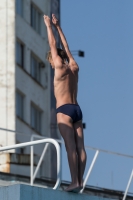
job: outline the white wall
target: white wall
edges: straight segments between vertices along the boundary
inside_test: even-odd
[[[42,121],[42,136],[50,136],[50,87],[51,83],[50,74],[50,67],[46,59],[46,53],[49,49],[47,35],[45,26],[43,23],[43,14],[48,14],[49,16],[50,10],[50,0],[34,0],[32,1],[42,12],[42,23],[41,36],[31,27],[30,22],[30,5],[31,1],[28,0],[24,0],[24,14],[23,18],[15,13],[15,0],[8,0],[6,1],[2,0],[0,3],[0,69],[0,128],[5,128],[9,129],[14,130],[21,133],[16,135],[14,133],[2,131],[0,129],[0,146],[3,146],[18,143],[29,141],[32,134],[38,134],[32,130],[30,126],[30,104],[32,100],[43,112]],[[37,55],[42,62],[43,60],[45,67],[42,71],[42,83],[43,87],[41,87],[22,69],[16,65],[15,57],[16,45],[16,40],[19,39],[25,44],[25,69],[30,75],[30,55],[31,51]],[[25,109],[24,122],[16,117],[16,91],[17,89],[21,91],[25,96]],[[44,165],[43,164],[41,176],[50,176],[51,168],[50,151],[48,150],[46,157],[45,166],[45,170],[43,169]],[[35,148],[35,153],[40,155],[44,145],[40,145]],[[24,150],[25,154],[30,152],[30,148],[25,148]]]
[[[0,1],[0,53],[0,127],[15,130],[15,1],[13,0],[8,0],[6,1]],[[7,145],[14,144],[15,142],[15,138],[14,134],[2,131],[0,131],[0,145],[4,146]]]

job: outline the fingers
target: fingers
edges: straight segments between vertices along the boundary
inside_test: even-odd
[[[54,25],[57,25],[58,23],[58,21],[54,14],[52,14],[52,19],[51,20]],[[49,16],[46,15],[42,16],[44,17],[44,21],[46,25],[49,23],[50,23],[50,19]]]
[[[56,14],[52,14],[52,18],[57,19],[55,15]]]
[[[52,17],[55,18],[56,18],[55,14],[52,14]],[[45,17],[49,17],[46,15],[42,16]]]
[[[45,15],[44,16],[43,15],[44,19],[50,19],[49,16]]]
[[[55,15],[56,14],[52,14],[52,21],[54,20],[58,20],[57,19]],[[47,18],[50,19],[49,16],[45,15],[43,16],[45,20]]]
[[[46,21],[47,17],[46,15],[42,16],[44,17],[44,21]]]

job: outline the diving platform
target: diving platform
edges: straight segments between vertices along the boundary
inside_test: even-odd
[[[44,188],[35,186],[31,186],[26,184],[18,184],[20,183],[16,184],[3,186],[0,187],[0,200],[118,200],[122,199],[123,194],[119,191],[107,191],[101,190],[97,188],[88,188],[88,193],[84,193],[80,194],[80,193],[67,192],[63,191],[59,188],[60,189],[55,190],[48,188]],[[129,195],[125,198],[128,200],[133,200],[133,196],[129,196]]]

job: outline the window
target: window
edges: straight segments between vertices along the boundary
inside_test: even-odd
[[[16,48],[16,63],[23,68],[24,68],[24,45],[19,41],[17,41]]]
[[[24,120],[24,96],[21,92],[17,91],[16,94],[16,115],[23,120]]]
[[[16,13],[20,15],[22,18],[23,16],[23,0],[16,0]]]
[[[31,75],[34,79],[40,83],[41,83],[41,67],[42,63],[32,54],[31,55]]]
[[[41,29],[42,15],[40,11],[36,8],[36,5],[35,7],[32,3],[31,6],[31,25],[40,35],[41,33]]]
[[[39,110],[41,109],[37,108],[38,107],[33,104],[31,104],[31,126],[33,129],[39,133],[41,133],[41,121],[42,111],[41,111]]]

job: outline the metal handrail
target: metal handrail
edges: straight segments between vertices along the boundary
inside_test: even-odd
[[[57,189],[59,187],[60,183],[60,162],[61,164],[60,155],[60,147],[58,143],[53,139],[49,138],[50,139],[43,139],[35,141],[28,142],[19,144],[13,145],[2,147],[0,147],[0,152],[3,151],[14,149],[20,148],[23,147],[29,146],[33,147],[33,145],[35,145],[45,143],[51,143],[55,146],[57,153],[57,180],[55,185],[53,189]],[[31,180],[33,175],[34,174],[31,174]]]
[[[88,146],[85,146],[86,149],[95,150],[96,152],[93,159],[89,169],[88,170],[87,174],[84,180],[83,187],[83,189],[79,192],[82,193],[85,187],[91,172],[93,167],[100,152],[106,153],[109,154],[113,154],[119,156],[121,156],[129,158],[133,158],[133,155],[124,154],[116,152],[104,150],[105,149],[100,149]],[[33,184],[33,182],[40,166],[43,158],[45,155],[46,151],[48,147],[48,145],[46,145],[43,151],[40,159],[36,169],[33,175],[33,146],[31,145],[30,144],[31,148],[31,178],[32,176],[31,180],[31,184]],[[125,191],[124,194],[123,200],[125,200],[126,196],[127,196],[128,190],[132,181],[133,177],[133,169],[130,177]],[[39,136],[34,134],[31,136],[27,136],[29,137],[31,137],[32,142],[34,138],[36,138],[43,139],[43,138],[47,139],[47,137]],[[23,135],[23,133],[17,133],[16,131],[2,128],[0,128],[0,130],[2,130],[12,132]],[[57,142],[61,144],[65,144],[64,143],[63,141],[58,139],[53,139]],[[24,135],[26,136],[28,135]],[[2,148],[4,148],[3,146]]]
[[[35,172],[33,172],[33,168],[34,158],[34,149],[32,145],[31,147],[31,185],[33,185],[35,177],[36,177],[37,173],[42,162],[46,152],[48,148],[49,144],[46,144],[43,151],[38,163],[37,168],[36,166]],[[34,139],[34,138],[43,139],[44,137],[37,135],[33,134],[31,137],[31,141],[35,140]],[[55,141],[60,143],[63,141],[57,140]],[[56,184],[55,187],[56,189]]]

